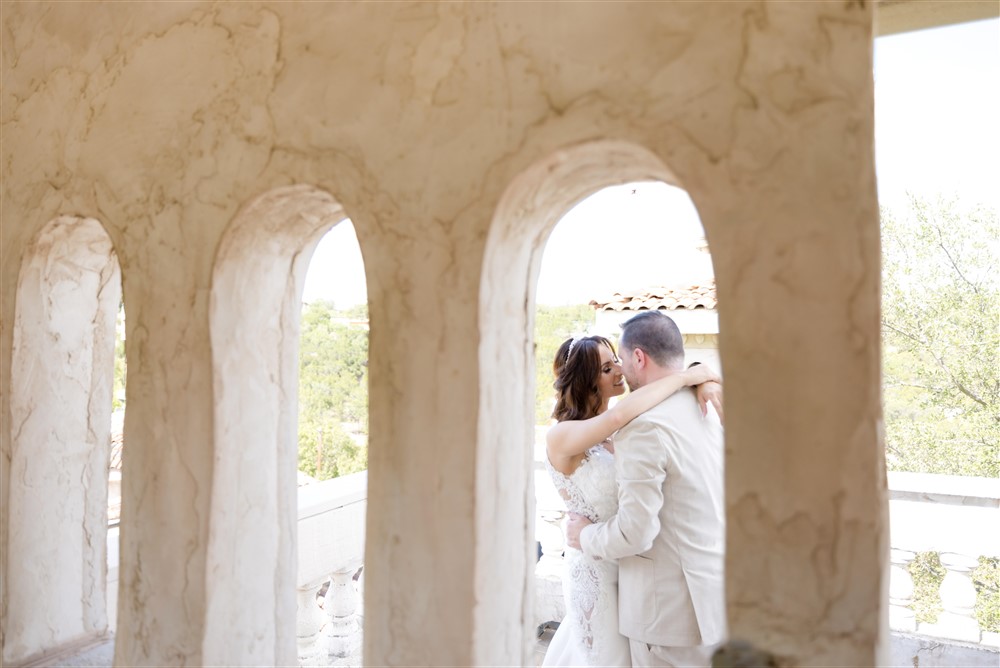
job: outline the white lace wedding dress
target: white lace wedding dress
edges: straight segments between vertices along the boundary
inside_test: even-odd
[[[616,561],[591,559],[576,549],[566,548],[563,588],[567,613],[549,644],[542,666],[631,667],[628,640],[619,633],[618,614],[618,566]],[[556,471],[546,459],[546,467],[558,491],[566,502],[568,510],[585,516],[595,522],[606,520],[617,512],[618,506],[614,456],[600,444],[589,449],[585,459],[570,477]]]

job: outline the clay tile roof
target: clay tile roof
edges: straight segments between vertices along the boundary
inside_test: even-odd
[[[613,311],[666,310],[689,309],[713,309],[717,307],[716,287],[714,281],[706,285],[692,285],[687,287],[673,288],[660,286],[639,290],[633,290],[616,292],[609,296],[603,296],[590,301],[590,305],[596,310]]]

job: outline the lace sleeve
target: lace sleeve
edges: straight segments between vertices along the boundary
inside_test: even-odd
[[[545,465],[556,489],[565,502],[569,511],[585,516],[594,523],[600,520],[594,507],[587,502],[579,488],[570,477],[555,469],[546,456]],[[581,469],[589,463],[589,452],[587,457],[580,464]]]

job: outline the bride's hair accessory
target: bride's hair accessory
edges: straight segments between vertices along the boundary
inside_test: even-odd
[[[567,351],[565,362],[568,362],[571,354],[576,343],[580,341],[583,337],[572,337],[569,347]]]

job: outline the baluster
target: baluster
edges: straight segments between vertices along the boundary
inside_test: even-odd
[[[297,650],[298,662],[300,666],[317,666],[326,664],[325,642],[322,642],[321,631],[325,620],[317,601],[317,595],[321,586],[317,585],[309,587],[297,589]]]
[[[889,610],[890,626],[892,630],[904,632],[916,632],[916,620],[913,608],[914,583],[908,568],[916,555],[911,551],[896,549],[891,549],[890,554],[891,567],[890,572],[890,605]]]
[[[536,616],[539,623],[561,620],[565,614],[565,602],[563,598],[562,580],[564,572],[564,563],[563,554],[565,547],[565,536],[561,522],[565,514],[563,511],[539,510],[536,525],[536,538],[541,544],[542,555],[535,568],[536,580]]]
[[[358,598],[353,579],[354,568],[347,570],[334,572],[325,598],[324,609],[330,619],[327,632],[329,636],[329,651],[331,656],[340,659],[358,656],[361,643],[361,631],[356,614]]]
[[[566,514],[562,511],[540,511],[539,516],[542,521],[537,526],[536,533],[542,549],[542,554],[536,568],[536,574],[546,576],[553,574],[561,578],[563,570],[563,553],[565,549],[565,536],[561,521]]]
[[[359,622],[363,630],[364,606],[364,592],[365,570],[363,566],[359,570],[356,581],[357,599],[357,610],[356,614],[358,618]]]
[[[941,603],[944,609],[935,625],[936,631],[942,636],[958,640],[979,643],[981,639],[981,631],[974,612],[976,593],[970,574],[978,565],[978,559],[954,553],[941,552],[940,561],[947,571],[940,588]]]

